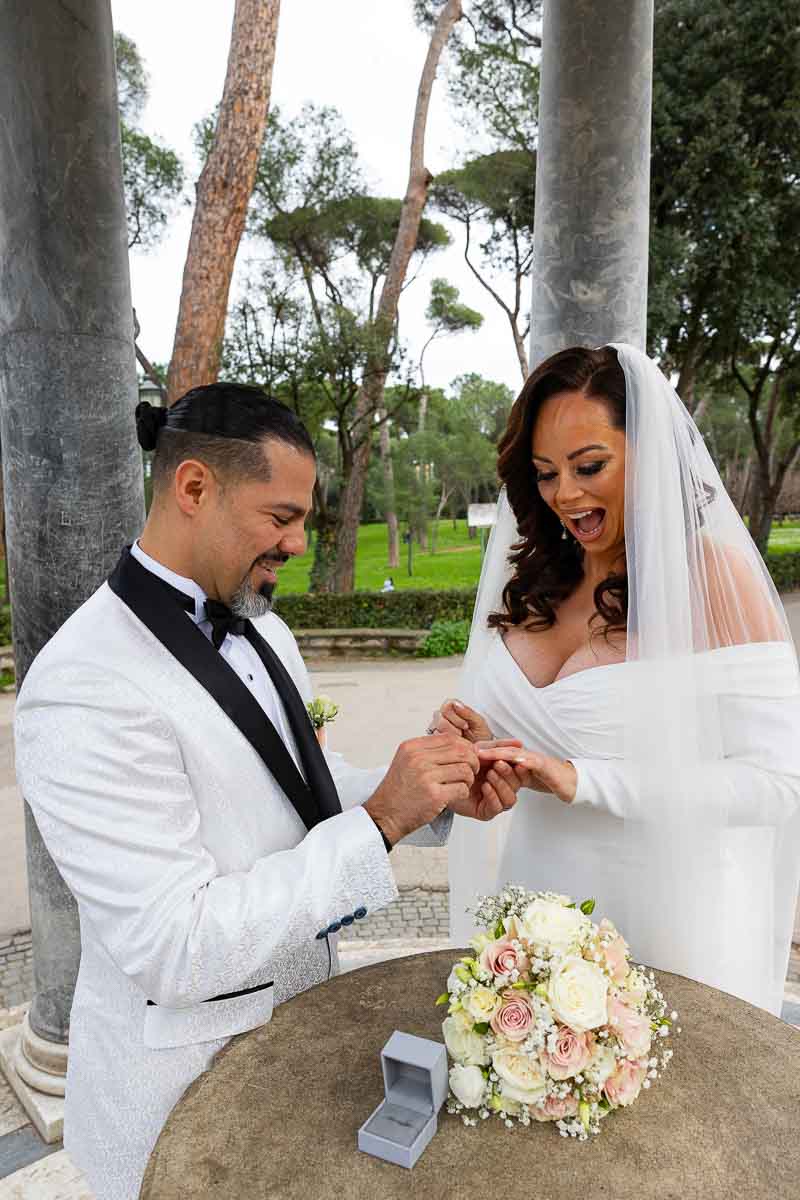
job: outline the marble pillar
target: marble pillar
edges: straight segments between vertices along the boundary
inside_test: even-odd
[[[110,0],[0,0],[0,423],[14,645],[18,684],[41,647],[110,572],[124,543],[139,533],[143,520],[142,466],[133,420],[137,391]],[[34,954],[35,994],[17,1059],[19,1074],[35,1089],[62,1095],[70,1010],[81,952],[76,907],[42,841],[33,816],[26,805],[27,859]]]
[[[597,0],[546,0],[544,11],[536,188],[530,369],[551,354],[573,344],[596,346],[618,339],[644,348],[646,328],[653,19],[653,0],[618,0],[598,6]]]

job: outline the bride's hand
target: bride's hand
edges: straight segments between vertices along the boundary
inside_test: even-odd
[[[429,728],[429,732],[448,733],[463,737],[474,743],[493,739],[493,734],[483,717],[470,707],[455,699],[448,699],[434,712]]]
[[[482,765],[504,760],[513,767],[521,787],[552,794],[565,803],[573,803],[577,787],[577,771],[570,761],[527,750],[516,752],[507,747],[495,745],[482,747],[478,745],[478,755]]]

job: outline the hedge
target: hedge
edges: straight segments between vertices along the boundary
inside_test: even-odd
[[[430,629],[435,622],[471,621],[477,588],[460,588],[446,590],[400,590],[388,593],[360,591],[345,595],[323,594],[300,594],[276,595],[275,609],[292,629],[380,628]],[[800,589],[800,550],[783,553],[771,553],[766,556],[766,564],[779,592],[787,592]]]
[[[768,553],[765,557],[766,565],[779,592],[787,592],[800,589],[800,551],[791,551],[783,553]]]
[[[299,594],[275,595],[275,610],[293,629],[391,628],[429,629],[435,621],[454,621],[471,620],[477,589],[473,587],[444,590],[400,590],[388,593],[359,591],[349,594]]]

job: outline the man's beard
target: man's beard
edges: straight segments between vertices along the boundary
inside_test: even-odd
[[[234,614],[244,619],[254,619],[265,616],[271,611],[274,592],[277,585],[273,583],[265,582],[258,591],[252,586],[249,572],[232,597],[229,607]],[[286,557],[276,559],[263,557],[253,564],[254,567],[262,562],[269,566],[278,566],[287,561]]]

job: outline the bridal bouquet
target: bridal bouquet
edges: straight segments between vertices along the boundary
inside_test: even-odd
[[[612,1110],[633,1104],[643,1089],[649,1089],[673,1056],[666,1044],[678,1013],[669,1013],[652,971],[630,964],[628,945],[610,921],[592,922],[593,900],[577,906],[568,897],[509,885],[498,896],[482,897],[474,915],[482,931],[470,942],[474,952],[455,963],[438,1003],[450,1007],[442,1029],[451,1059],[449,1111],[460,1114],[468,1126],[496,1114],[509,1126],[554,1121],[561,1135],[584,1140],[600,1131],[600,1120]]]

